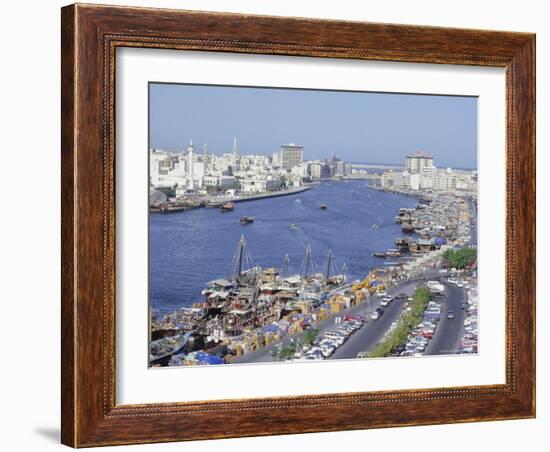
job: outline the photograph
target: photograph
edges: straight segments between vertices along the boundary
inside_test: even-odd
[[[148,367],[307,362],[324,360],[478,354],[477,198],[478,194],[478,97],[470,96],[347,91],[249,86],[231,86],[149,82],[148,143],[134,152],[148,152],[149,166],[148,183],[148,324]]]

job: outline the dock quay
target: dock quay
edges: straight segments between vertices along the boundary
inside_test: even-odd
[[[150,343],[155,346],[150,348],[150,365],[176,365],[189,364],[196,351],[217,356],[222,360],[216,363],[229,363],[233,357],[252,351],[279,340],[289,334],[300,333],[336,313],[341,312],[363,299],[363,294],[354,291],[347,279],[345,267],[338,273],[334,268],[334,257],[330,251],[326,254],[326,261],[322,271],[315,270],[311,247],[307,246],[299,275],[290,273],[290,261],[286,255],[280,269],[262,267],[249,264],[246,240],[242,236],[234,258],[232,272],[228,277],[210,281],[202,293],[204,299],[194,304],[192,308],[181,308],[159,319],[153,318],[151,322],[153,333],[159,330],[170,331],[177,330],[179,335],[159,339]],[[176,338],[189,333],[202,337],[204,345],[195,349],[191,347],[182,355],[182,344]]]
[[[273,191],[254,194],[240,194],[233,196],[189,196],[178,199],[150,205],[150,212],[163,214],[180,212],[203,207],[219,208],[225,203],[229,202],[236,203],[248,202],[257,200],[294,195],[304,192],[316,186],[312,184],[290,188],[283,190]]]

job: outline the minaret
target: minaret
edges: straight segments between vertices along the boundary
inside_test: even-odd
[[[234,138],[232,150],[232,155],[234,165],[235,164],[237,163],[238,153],[237,143],[237,139],[235,136]]]
[[[208,157],[208,145],[205,143],[203,147],[203,160],[205,163],[206,164]]]
[[[188,153],[188,179],[189,177],[188,187],[189,189],[193,189],[194,187],[193,172],[193,166],[194,164],[193,159],[193,155],[194,147],[191,138],[189,145],[187,149]]]

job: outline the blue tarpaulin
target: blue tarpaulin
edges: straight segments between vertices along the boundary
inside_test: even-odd
[[[206,353],[202,352],[198,352],[197,354],[197,358],[200,364],[214,365],[217,364],[224,364],[224,363],[223,359],[217,356],[213,356],[209,355]]]
[[[277,327],[279,326],[275,325],[271,324],[272,325],[267,325],[262,328],[264,329],[262,329],[264,333],[269,332],[277,332],[279,328]]]

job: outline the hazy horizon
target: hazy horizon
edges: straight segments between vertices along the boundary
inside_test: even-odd
[[[304,146],[304,158],[308,160],[329,158],[334,154],[351,163],[403,166],[405,155],[421,150],[433,156],[435,167],[477,169],[477,97],[412,94],[404,94],[272,88],[149,83],[149,147],[176,152],[184,151],[192,139],[196,150],[201,153],[204,143],[208,144],[209,153],[218,154],[231,152],[233,137],[237,136],[239,153],[272,155],[283,144],[295,143]]]

